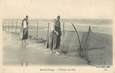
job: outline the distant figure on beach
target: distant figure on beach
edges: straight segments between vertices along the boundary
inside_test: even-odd
[[[50,41],[50,46],[51,50],[58,50],[60,47],[61,37],[61,33],[60,20],[60,16],[56,16],[58,17],[54,20],[54,27],[52,28],[54,28],[51,33],[50,38],[51,38]]]
[[[22,44],[22,48],[26,48],[26,44],[27,46],[26,41],[28,38],[28,16],[27,16],[22,20],[21,29],[21,36]]]

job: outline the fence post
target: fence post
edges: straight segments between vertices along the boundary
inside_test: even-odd
[[[12,29],[14,33],[15,31],[15,23],[13,22],[15,22],[13,18],[12,22],[13,28]]]
[[[5,21],[3,19],[3,31],[5,31]]]
[[[8,21],[6,19],[6,30],[7,32],[9,28],[8,27]]]
[[[65,26],[65,23],[63,21],[63,43],[62,41],[63,46],[62,46],[64,49],[64,41],[65,29],[64,30]]]
[[[7,21],[5,19],[6,24],[5,25],[5,29],[7,32],[7,27],[8,29],[7,25]]]
[[[4,32],[4,22],[2,22],[2,27]]]
[[[16,34],[17,28],[17,19],[16,21],[15,32]]]
[[[13,18],[12,20],[12,33],[13,31]]]
[[[63,36],[64,38],[65,30],[65,23],[63,21]]]
[[[38,28],[39,20],[37,23],[37,40],[38,38]]]
[[[7,32],[9,28],[8,25],[8,21],[6,19],[6,30]]]
[[[46,43],[48,49],[49,47],[49,27],[50,23],[48,21],[48,25],[47,34],[46,40],[47,38],[47,45]]]
[[[8,21],[7,24],[7,31],[9,31],[9,22],[11,21]]]

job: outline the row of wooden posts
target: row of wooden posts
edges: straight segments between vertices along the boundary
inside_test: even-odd
[[[7,31],[8,32],[20,33],[20,28],[21,28],[21,22],[20,22],[18,20],[16,21],[16,20],[13,20],[7,23],[2,23],[3,31]],[[36,24],[36,28],[33,29],[36,29],[36,35],[38,37],[39,36],[39,24],[41,23],[38,21],[35,24]],[[49,34],[50,29],[49,28],[50,28],[50,23],[49,22],[46,23],[46,26],[47,26],[47,34],[46,35],[47,35],[47,38]],[[64,34],[65,33],[65,29],[64,28],[65,28],[64,21],[62,25],[62,33]],[[29,29],[29,32],[31,29]],[[30,28],[32,28],[30,27]],[[4,21],[5,22],[5,21]]]
[[[17,30],[18,25],[17,24],[17,20],[14,24],[14,22],[10,23],[2,23],[3,27],[3,31],[14,32],[18,31]]]
[[[3,31],[11,32],[20,33],[20,27],[22,25],[17,22],[19,21],[15,21],[15,24],[14,21],[11,22],[13,23],[6,23],[8,24],[3,23]],[[71,25],[73,26],[75,33],[76,31],[77,37],[75,38],[78,38],[78,41],[81,49],[86,49],[88,48],[83,48],[81,45],[81,43],[78,32],[75,26],[74,25],[74,24]],[[46,33],[47,31],[46,38],[47,39],[48,39],[50,28],[49,30],[50,26],[50,23],[48,21],[47,25],[47,29]],[[37,38],[39,35],[39,24],[41,23],[37,22],[36,24],[36,28],[34,29],[38,30],[36,32]],[[65,30],[65,25],[63,21],[62,28],[62,34],[63,32],[62,38],[64,38]],[[64,43],[65,42],[61,43],[64,44]],[[19,28],[19,32],[18,30]],[[10,24],[12,25],[9,25]]]

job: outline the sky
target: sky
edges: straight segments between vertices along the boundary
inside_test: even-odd
[[[54,18],[58,15],[59,15],[63,18],[111,18],[113,17],[114,5],[114,0],[0,0],[1,5],[0,3],[1,14],[2,18],[21,18],[26,16],[24,15],[28,15],[31,18]]]

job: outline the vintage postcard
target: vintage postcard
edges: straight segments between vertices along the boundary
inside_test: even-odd
[[[85,72],[92,73],[115,73],[114,56],[115,58],[114,41],[114,35],[115,37],[114,30],[115,19],[114,8],[115,10],[114,4],[114,0],[0,0],[0,51],[1,63],[0,67],[1,67],[0,73],[31,73],[50,72],[54,73],[57,72],[64,73],[62,72],[77,73],[87,73]]]

